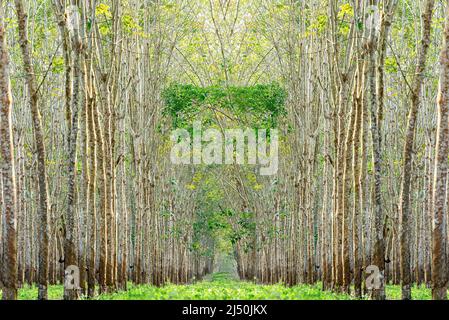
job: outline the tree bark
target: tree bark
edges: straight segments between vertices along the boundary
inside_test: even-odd
[[[386,298],[383,277],[385,273],[385,244],[383,230],[384,215],[382,205],[381,182],[382,184],[381,159],[381,141],[378,123],[378,103],[376,83],[376,62],[375,58],[377,38],[373,19],[372,25],[370,27],[370,32],[368,44],[369,60],[368,83],[369,83],[370,99],[369,99],[371,118],[372,154],[372,158],[374,165],[374,192],[373,196],[374,212],[373,250],[372,257],[372,261],[379,269],[381,279],[379,288],[372,289],[372,298],[378,300],[383,300]]]
[[[446,9],[447,10],[443,37],[443,47],[440,56],[440,74],[438,98],[438,114],[436,140],[434,173],[433,194],[433,206],[432,211],[433,215],[432,226],[432,298],[435,300],[447,300],[448,275],[447,274],[447,218],[446,201],[448,166],[449,142],[449,0]]]
[[[68,176],[67,214],[66,219],[66,235],[64,243],[64,265],[66,269],[70,266],[78,266],[76,238],[76,229],[75,225],[76,207],[75,195],[76,173],[77,146],[78,128],[78,121],[80,98],[80,84],[82,80],[81,63],[81,59],[82,43],[79,34],[79,21],[76,21],[72,27],[72,43],[74,51],[73,58],[74,71],[73,74],[73,87],[71,112],[72,116],[69,134]],[[68,289],[65,285],[64,290],[64,300],[73,300],[79,298],[79,288]],[[76,16],[71,18],[79,20],[77,13],[71,13]]]
[[[18,293],[17,283],[18,277],[17,252],[17,226],[16,224],[17,214],[15,168],[14,161],[14,150],[11,112],[12,114],[12,100],[9,70],[9,58],[6,43],[6,34],[2,4],[0,4],[0,142],[1,160],[0,165],[2,182],[3,204],[3,226],[2,231],[3,245],[2,278],[3,284],[2,295],[4,300],[16,300]]]
[[[411,251],[410,244],[411,238],[412,214],[410,206],[411,195],[410,194],[411,184],[413,152],[415,136],[415,129],[419,106],[426,61],[430,40],[432,15],[434,4],[434,0],[427,0],[425,4],[425,9],[422,16],[423,23],[423,27],[421,43],[411,95],[411,105],[408,120],[403,155],[402,179],[399,208],[400,218],[400,250],[401,262],[400,267],[401,271],[402,299],[407,300],[412,299],[411,292],[411,264],[410,257]]]
[[[37,154],[38,180],[39,192],[39,204],[38,208],[39,230],[38,240],[39,248],[38,300],[48,300],[48,295],[47,291],[48,281],[49,251],[49,226],[48,197],[47,177],[45,161],[46,161],[46,155],[43,130],[42,127],[42,120],[39,108],[39,93],[36,84],[36,80],[31,58],[29,41],[27,31],[27,15],[24,10],[23,2],[20,0],[15,0],[15,5],[17,13],[18,21],[19,42],[21,48],[26,75],[26,79],[30,97],[30,104]]]

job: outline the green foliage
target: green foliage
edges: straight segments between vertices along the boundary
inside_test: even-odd
[[[231,86],[226,88],[217,86],[207,87],[200,87],[189,84],[172,84],[164,90],[163,95],[166,107],[164,113],[172,118],[174,127],[177,128],[190,126],[194,120],[200,119],[206,122],[211,121],[216,111],[221,112],[230,112],[235,118],[242,119],[246,119],[256,126],[268,128],[277,126],[278,118],[286,113],[284,105],[286,97],[286,92],[278,83],[272,83],[267,85],[258,85],[246,87],[235,87]]]
[[[19,290],[19,294],[18,296],[19,300],[33,300],[37,299],[38,293],[38,289],[36,286],[28,287],[30,286],[26,286],[20,289]],[[48,287],[48,296],[49,300],[57,300],[62,299],[63,295],[63,290],[64,290],[62,285],[52,285]]]
[[[146,285],[138,286],[131,286],[128,292],[124,292],[100,296],[98,299],[103,300],[183,300],[187,299],[198,300],[346,300],[351,299],[351,296],[321,291],[319,285],[310,286],[308,285],[301,285],[289,288],[281,284],[273,285],[258,285],[251,282],[245,282],[233,280],[225,273],[212,274],[211,281],[205,281],[190,285],[168,285],[161,288]]]
[[[64,58],[60,56],[58,56],[54,58],[52,62],[52,72],[54,73],[58,73],[58,74],[63,72],[64,70]]]
[[[326,15],[324,14],[320,14],[322,15],[318,15],[311,25],[309,26],[308,31],[311,32],[315,31],[319,33],[317,34],[322,34],[325,30],[327,26],[328,22],[328,19]]]
[[[353,17],[354,15],[354,11],[351,5],[352,4],[346,3],[342,5],[341,5],[338,13],[338,17],[339,19],[343,19],[346,17]]]
[[[238,281],[231,278],[229,274],[225,273],[215,273],[210,276],[210,281],[204,281],[188,285],[174,285],[170,284],[160,288],[148,285],[139,285],[129,284],[129,291],[102,295],[97,297],[98,300],[180,300],[184,299],[203,300],[305,300],[345,300],[354,299],[354,297],[344,294],[338,294],[326,291],[322,291],[320,282],[314,285],[299,285],[292,287],[287,287],[281,284],[271,285],[258,285],[251,282]],[[419,287],[414,286],[412,289],[412,297],[416,300],[431,300],[431,290],[423,286]],[[35,300],[37,297],[37,287],[25,287],[19,290],[19,300]],[[63,293],[63,285],[50,285],[48,292],[50,300],[55,300],[62,299]],[[387,299],[397,300],[401,299],[401,290],[400,286],[387,285],[386,289]]]
[[[398,71],[398,65],[395,58],[393,57],[387,57],[385,60],[385,69],[387,73],[397,73]]]
[[[418,287],[413,285],[412,290],[412,299],[417,300],[432,300],[431,289],[427,288],[424,286]],[[400,300],[401,298],[401,287],[399,286],[387,285],[386,288],[386,293],[388,298],[394,300]]]
[[[101,3],[96,6],[95,14],[98,20],[99,29],[102,36],[105,36],[110,34],[111,30],[111,23],[112,15],[111,11],[110,6],[103,3]]]
[[[103,15],[104,16],[108,18],[111,18],[112,16],[112,12],[111,14],[110,8],[109,6],[103,3],[99,3],[96,8],[96,12],[95,12],[97,16]]]
[[[349,34],[350,30],[350,26],[351,20],[354,16],[354,11],[352,7],[349,3],[347,3],[340,6],[340,9],[338,13],[338,19],[340,20],[339,27],[339,31],[341,35],[346,36]]]
[[[122,24],[125,32],[129,34],[130,34],[133,32],[141,31],[142,29],[142,28],[131,15],[124,14],[122,18]]]

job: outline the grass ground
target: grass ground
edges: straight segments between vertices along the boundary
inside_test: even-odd
[[[288,288],[280,284],[276,285],[257,285],[253,283],[234,280],[225,273],[215,273],[207,280],[189,285],[169,285],[159,288],[147,285],[137,285],[130,284],[128,291],[102,295],[97,297],[98,300],[181,300],[185,299],[200,300],[350,300],[355,298],[349,295],[322,291],[319,284],[315,285],[300,285]],[[418,288],[414,287],[412,291],[413,299],[422,300],[427,300],[431,298],[431,294],[430,289],[422,287]],[[36,299],[37,295],[37,288],[33,287],[29,288],[20,289],[19,295],[19,299],[26,300]],[[62,299],[63,289],[61,285],[49,286],[49,299]],[[400,286],[387,286],[387,299],[400,299],[401,295]]]

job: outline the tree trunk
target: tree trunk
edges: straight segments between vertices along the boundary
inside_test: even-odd
[[[381,279],[380,287],[372,289],[372,298],[378,300],[385,300],[385,290],[383,278],[385,269],[385,263],[384,259],[385,253],[385,244],[383,230],[384,217],[382,207],[381,181],[382,177],[381,166],[381,142],[380,133],[378,125],[378,100],[376,96],[376,66],[375,55],[376,49],[375,45],[377,42],[376,30],[373,19],[372,25],[370,27],[370,34],[368,43],[369,61],[369,68],[368,77],[370,96],[369,100],[371,117],[371,131],[373,152],[374,174],[374,192],[373,196],[374,208],[374,219],[373,244],[372,261],[379,269]]]
[[[438,112],[435,157],[433,193],[433,201],[432,242],[432,298],[435,300],[447,300],[448,277],[447,272],[447,217],[446,202],[449,144],[449,0],[446,9],[447,11],[443,37],[443,46],[440,57],[440,74],[438,100]]]
[[[40,300],[47,300],[48,296],[47,292],[48,278],[49,252],[49,222],[47,177],[45,161],[46,161],[46,156],[41,116],[39,108],[38,99],[39,92],[37,90],[34,69],[31,58],[30,49],[27,32],[27,16],[24,10],[23,4],[21,0],[15,0],[15,5],[17,13],[18,21],[19,40],[26,74],[26,79],[30,97],[30,104],[37,155],[39,198],[38,214],[39,224],[39,251],[38,298]]]
[[[415,133],[415,128],[422,88],[422,85],[428,49],[430,44],[430,38],[432,15],[434,4],[434,0],[426,0],[425,9],[422,16],[423,24],[423,31],[416,70],[411,94],[412,94],[411,106],[408,118],[403,156],[402,178],[400,200],[399,206],[400,220],[400,246],[401,250],[400,254],[401,258],[400,261],[402,292],[402,299],[407,300],[411,299],[411,264],[410,257],[411,251],[410,244],[411,238],[412,214],[410,206],[411,194],[410,196],[412,169],[412,163]]]
[[[72,102],[72,116],[69,134],[68,176],[67,214],[66,219],[66,235],[64,243],[64,265],[66,270],[70,266],[78,266],[77,252],[75,220],[76,212],[75,190],[76,178],[77,141],[78,133],[78,121],[80,98],[80,84],[82,80],[81,63],[81,56],[82,44],[79,35],[79,17],[77,12],[72,12],[73,17],[71,17],[74,21],[72,28],[72,42],[74,50],[74,55],[73,62],[74,68]],[[73,300],[79,298],[79,290],[76,286],[70,289],[64,286],[64,300]]]
[[[2,219],[4,224],[2,230],[3,247],[2,276],[3,285],[2,294],[4,300],[16,300],[18,293],[17,283],[18,277],[17,252],[17,229],[16,222],[17,216],[16,189],[13,140],[12,123],[11,112],[12,114],[12,100],[9,70],[9,58],[6,43],[6,33],[2,5],[0,5],[0,142],[1,160],[0,164],[2,183],[3,205],[3,215]]]

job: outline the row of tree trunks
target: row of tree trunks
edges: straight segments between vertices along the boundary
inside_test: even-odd
[[[39,231],[39,250],[38,254],[39,258],[39,264],[38,268],[39,272],[38,279],[39,286],[38,291],[38,300],[44,300],[48,299],[47,286],[48,286],[49,250],[49,223],[47,178],[46,167],[46,156],[42,119],[39,108],[39,94],[37,86],[33,64],[31,59],[30,48],[27,31],[27,16],[24,10],[24,6],[22,0],[16,0],[15,4],[18,20],[18,27],[20,43],[26,76],[29,95],[36,149],[38,164],[38,177],[39,199],[38,219]]]
[[[0,140],[1,162],[1,178],[2,218],[3,222],[2,229],[3,249],[2,256],[2,275],[1,279],[3,290],[3,299],[8,300],[13,300],[17,299],[18,291],[17,239],[17,211],[16,184],[13,137],[12,122],[12,101],[10,77],[10,63],[6,41],[6,33],[3,9],[3,5],[0,5]]]

